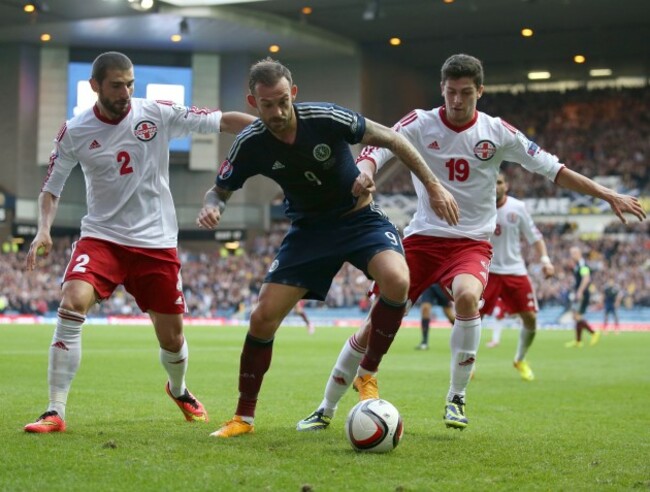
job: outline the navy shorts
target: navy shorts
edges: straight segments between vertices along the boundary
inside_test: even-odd
[[[319,221],[311,224],[292,224],[264,280],[265,283],[276,283],[304,288],[308,290],[304,297],[308,299],[325,300],[333,279],[346,260],[371,278],[368,272],[368,264],[373,257],[382,251],[391,250],[404,254],[399,232],[381,209],[374,203],[353,213],[335,219]]]
[[[582,299],[575,303],[575,310],[578,314],[583,315],[585,314],[589,305],[590,299],[590,294],[588,290],[586,290],[583,294]]]
[[[442,307],[450,306],[451,302],[450,298],[446,295],[443,289],[438,283],[432,285],[423,292],[420,298],[420,303],[425,303],[436,304]]]

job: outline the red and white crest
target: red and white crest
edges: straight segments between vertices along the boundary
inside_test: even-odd
[[[134,130],[134,134],[138,140],[143,141],[149,141],[153,139],[156,135],[158,131],[156,124],[151,121],[147,120],[143,120],[136,124]]]
[[[218,175],[219,179],[225,180],[229,178],[231,175],[233,171],[233,167],[229,160],[225,159],[222,163],[219,170]]]
[[[475,145],[473,150],[474,154],[478,159],[482,161],[486,161],[492,158],[495,154],[497,149],[495,144],[489,140],[481,140]]]

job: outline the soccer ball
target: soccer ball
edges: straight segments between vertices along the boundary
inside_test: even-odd
[[[383,399],[367,399],[359,402],[351,409],[346,419],[345,428],[346,435],[353,449],[359,451],[382,453],[392,451],[399,443],[403,434],[403,425],[401,416],[395,406]]]

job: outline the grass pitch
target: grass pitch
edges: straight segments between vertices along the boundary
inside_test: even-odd
[[[303,328],[283,327],[277,334],[272,365],[259,396],[255,434],[228,440],[210,438],[208,434],[232,416],[236,403],[238,363],[246,328],[185,327],[190,349],[189,388],[209,409],[210,424],[188,424],[164,391],[165,375],[159,363],[157,346],[152,327],[85,326],[81,367],[71,391],[67,411],[68,432],[54,435],[28,435],[21,428],[45,410],[47,399],[47,354],[52,326],[4,325],[0,327],[0,390],[2,417],[0,432],[0,491],[160,491],[184,489],[196,491],[315,491],[560,490],[622,490],[650,488],[650,369],[648,358],[650,332],[603,336],[598,346],[565,350],[564,342],[571,339],[571,332],[540,331],[528,357],[537,379],[531,383],[523,382],[511,365],[518,332],[505,330],[499,348],[485,349],[486,332],[479,352],[476,377],[469,386],[467,412],[471,425],[463,432],[445,429],[441,417],[449,376],[449,330],[432,330],[429,352],[413,350],[419,339],[418,329],[402,329],[383,363],[379,376],[381,394],[401,411],[405,426],[404,438],[396,451],[383,455],[356,453],[349,447],[343,431],[344,418],[357,399],[353,391],[347,393],[329,430],[313,433],[296,433],[294,425],[320,403],[325,382],[341,346],[353,330],[345,328],[320,328],[310,337]]]

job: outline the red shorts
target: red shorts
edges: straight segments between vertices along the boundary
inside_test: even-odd
[[[438,282],[450,298],[453,279],[460,274],[470,274],[477,278],[483,285],[484,290],[487,283],[489,267],[492,256],[492,245],[487,241],[479,241],[468,239],[444,238],[420,235],[414,235],[406,237],[403,242],[406,258],[410,273],[410,282],[409,299],[414,303],[427,288]]]
[[[484,304],[480,311],[482,315],[491,315],[498,304],[502,313],[514,314],[527,311],[534,312],[538,312],[538,307],[533,287],[527,275],[508,275],[491,273],[488,284],[483,294]]]
[[[502,320],[507,317],[511,316],[511,313],[507,311],[501,298],[498,298],[493,310],[491,314],[498,320]]]
[[[186,312],[185,302],[182,291],[182,282],[180,272],[181,267],[176,248],[160,249],[152,249],[124,246],[96,238],[83,238],[74,243],[71,258],[64,275],[64,282],[71,280],[83,280],[93,286],[100,300],[107,299],[120,284],[124,285],[126,291],[133,295],[139,307],[143,312],[152,311],[164,314],[181,314]]]

